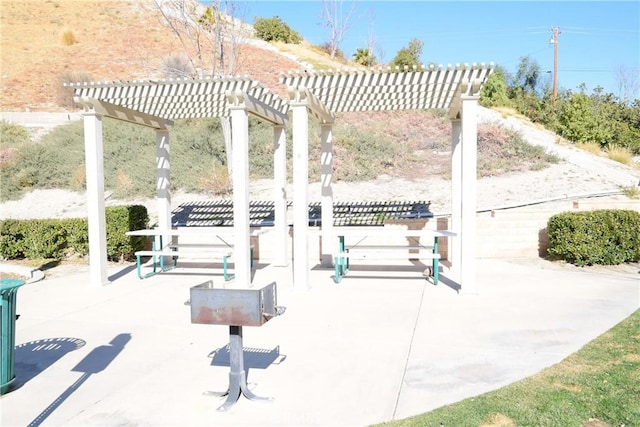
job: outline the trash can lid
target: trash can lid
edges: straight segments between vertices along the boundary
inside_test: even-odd
[[[25,284],[25,280],[6,278],[0,280],[0,291],[2,291],[14,289],[19,287]]]

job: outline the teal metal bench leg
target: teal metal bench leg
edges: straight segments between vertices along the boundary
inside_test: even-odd
[[[339,283],[341,279],[348,271],[348,263],[349,259],[341,256],[336,256],[334,260],[334,282]]]
[[[342,258],[338,257],[335,257],[334,262],[334,270],[335,268],[334,277],[334,281],[336,284],[340,282],[342,276],[342,272],[341,263]]]
[[[433,261],[433,271],[434,285],[438,285],[439,279],[439,260],[436,258],[434,258]]]
[[[438,285],[439,277],[439,260],[436,256],[435,258],[434,256],[432,264],[433,271],[434,285]],[[433,253],[434,255],[438,255],[439,251],[438,246],[438,238],[436,235],[434,238],[434,244]]]
[[[227,281],[232,280],[234,277],[234,275],[230,275],[228,272],[228,256],[224,255],[226,256],[223,256],[223,272],[224,280]]]
[[[152,266],[152,271],[146,274],[142,274],[141,267],[141,257],[140,255],[136,255],[137,272],[138,276],[140,279],[144,279],[152,276],[156,274],[157,274],[157,264],[156,257],[154,256],[152,257],[153,261]]]

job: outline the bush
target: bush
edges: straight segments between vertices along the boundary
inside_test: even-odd
[[[25,237],[28,232],[29,225],[28,221],[8,219],[0,222],[0,257],[4,259],[11,259],[24,258],[24,245]]]
[[[281,20],[277,15],[271,18],[255,18],[254,27],[256,37],[265,41],[271,42],[272,41],[278,41],[286,43],[298,44],[303,40],[299,33],[294,30],[285,22]]]
[[[88,228],[88,223],[86,219],[82,218],[74,218],[61,220],[62,225],[67,232],[67,240],[66,255],[69,256],[77,255],[82,257],[88,255],[89,251]]]
[[[131,258],[134,252],[144,248],[145,236],[128,236],[124,233],[128,231],[147,228],[149,220],[147,211],[145,207],[141,205],[134,205],[130,206],[124,206],[110,207],[106,209],[107,239],[107,256],[110,261],[119,261]]]
[[[78,109],[78,105],[74,101],[74,92],[72,88],[65,86],[65,84],[90,82],[94,80],[90,74],[82,70],[65,70],[59,75],[57,84],[55,85],[56,91],[56,103],[60,106],[70,110]]]
[[[77,37],[76,36],[73,30],[69,29],[65,29],[61,32],[60,37],[60,41],[62,45],[66,46],[70,46],[75,44],[78,43]]]
[[[52,259],[59,260],[67,256],[87,256],[89,251],[88,232],[88,224],[85,218],[55,220],[53,219],[16,220],[12,219],[0,221],[0,257],[4,259]],[[106,208],[107,245],[107,256],[110,261],[119,261],[125,259],[131,259],[134,252],[143,249],[145,242],[144,237],[137,237],[128,236],[124,233],[131,230],[146,228],[149,220],[146,208],[140,205],[110,207]]]
[[[162,58],[162,64],[161,69],[162,73],[165,78],[190,78],[196,74],[195,70],[188,56],[184,54],[179,55],[172,55]]]
[[[547,232],[549,240],[548,254],[579,266],[592,265],[613,265],[640,260],[640,212],[628,210],[596,210],[581,212],[567,212],[555,215],[550,218],[547,225]]]
[[[1,233],[0,242],[0,256],[4,258],[52,259],[62,259],[66,244],[66,231],[59,221],[50,219],[26,220],[10,220],[2,221],[0,228]]]

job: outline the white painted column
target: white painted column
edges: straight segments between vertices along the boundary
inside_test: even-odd
[[[308,139],[308,113],[306,101],[291,101],[290,105],[292,112],[293,174],[293,193],[294,200],[293,225],[293,279],[294,289],[300,291],[306,291],[310,288],[309,279],[308,254]]]
[[[248,115],[244,107],[231,106],[232,143],[233,151],[233,189],[234,247],[234,266],[235,282],[241,287],[251,287],[251,280],[252,276],[250,254],[250,228],[249,205],[249,167],[248,144],[249,140],[248,131]]]
[[[333,264],[334,237],[333,232],[333,197],[332,184],[333,164],[332,160],[333,156],[333,145],[332,124],[321,124],[321,206],[322,210],[321,217],[322,224],[321,228],[322,246],[322,250],[321,263],[322,267],[331,267]]]
[[[288,237],[287,212],[286,175],[286,133],[283,126],[274,126],[274,221],[275,243],[274,266],[286,266],[289,264],[288,257]]]
[[[101,286],[109,283],[108,274],[106,228],[104,193],[103,137],[102,132],[102,117],[94,112],[84,112],[84,127],[87,206],[88,222],[89,253],[90,269],[90,285],[95,286]]]
[[[169,134],[169,130],[156,130],[156,196],[158,219],[158,228],[168,230],[171,228],[171,204],[170,181],[170,157]],[[162,239],[165,245],[170,242],[171,238],[169,235],[164,235]]]
[[[458,231],[458,237],[448,239],[448,253],[452,271],[456,275],[456,279],[459,280],[461,256],[460,248],[461,248],[460,242],[461,238],[460,231],[462,204],[462,169],[461,164],[462,156],[461,137],[462,131],[460,118],[451,120],[452,131],[451,150],[452,151],[451,164],[451,218],[449,228],[454,231]]]
[[[476,294],[476,228],[477,194],[476,186],[477,176],[477,112],[478,96],[463,96],[461,108],[462,116],[462,187],[461,238],[461,268],[460,275],[461,293],[468,294]]]

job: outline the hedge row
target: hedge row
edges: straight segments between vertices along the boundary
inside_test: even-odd
[[[4,259],[53,259],[58,260],[73,256],[85,257],[89,253],[88,230],[88,222],[86,218],[74,218],[72,219],[39,219],[21,220],[11,219],[0,221],[0,257]],[[144,237],[132,237],[125,234],[129,230],[146,228],[149,221],[147,209],[141,205],[107,207],[105,211],[107,240],[107,256],[110,261],[119,261],[125,259],[131,259],[134,252],[143,248],[145,243]]]
[[[615,265],[627,262],[640,261],[640,212],[628,210],[593,210],[595,211],[569,212],[554,215],[548,220],[547,231],[549,242],[548,253],[552,256],[579,266],[599,264],[604,265]]]

